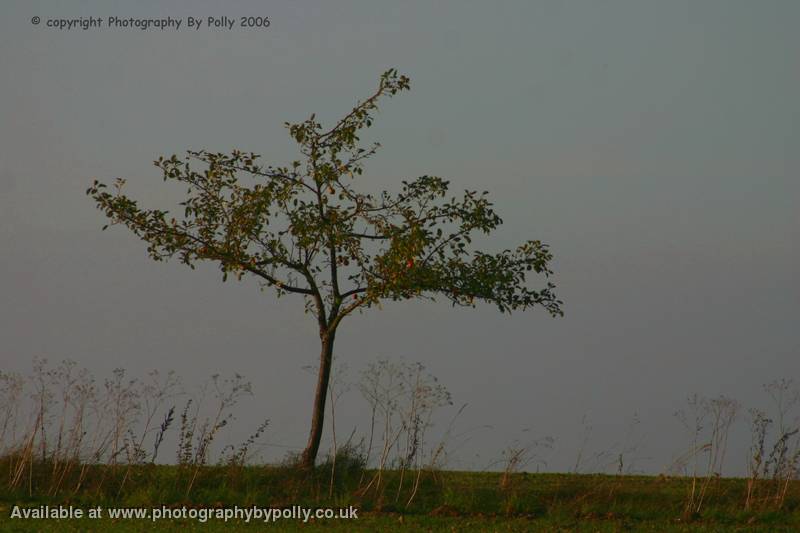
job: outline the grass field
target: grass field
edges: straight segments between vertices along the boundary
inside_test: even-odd
[[[513,517],[449,517],[368,515],[358,520],[345,523],[316,523],[312,524],[282,523],[269,525],[257,524],[199,524],[189,521],[153,524],[134,521],[112,523],[111,521],[86,522],[74,521],[39,523],[9,523],[0,521],[1,531],[20,532],[91,532],[113,531],[127,533],[146,531],[173,532],[262,531],[294,531],[367,532],[415,531],[430,532],[514,532],[614,532],[629,531],[680,532],[684,531],[709,532],[743,531],[750,532],[797,532],[797,526],[776,523],[758,524],[732,524],[695,522],[690,524],[672,523],[663,520],[643,521],[577,519],[566,520],[546,519],[532,519]]]
[[[326,465],[311,473],[287,467],[247,467],[209,466],[198,469],[162,465],[73,467],[60,476],[53,476],[54,464],[41,463],[31,468],[24,483],[0,489],[0,530],[25,532],[54,531],[333,531],[707,531],[800,531],[800,488],[797,481],[788,483],[783,501],[773,497],[782,487],[768,479],[752,486],[750,509],[744,509],[749,483],[743,479],[705,479],[612,475],[534,474],[518,473],[510,476],[489,472],[422,472],[418,489],[408,504],[413,488],[407,471],[401,483],[399,471],[387,471],[365,491],[377,472],[354,467],[337,469],[332,486]],[[189,518],[171,520],[87,518],[69,520],[10,518],[14,506],[31,509],[43,505],[70,505],[84,509],[100,506],[104,508],[173,508],[291,507],[295,504],[309,508],[344,508],[351,505],[359,509],[358,519],[280,520],[275,522],[208,519],[205,523]],[[10,472],[11,460],[7,458],[0,463],[5,472]],[[700,508],[686,511],[690,501]]]
[[[439,440],[422,438],[431,427],[431,407],[450,403],[450,395],[421,365],[401,366],[381,361],[364,374],[374,425],[361,439],[354,435],[330,449],[313,470],[301,468],[292,453],[279,465],[254,465],[253,450],[267,426],[267,420],[238,446],[215,447],[217,434],[231,422],[237,399],[250,393],[250,386],[239,374],[227,380],[214,375],[209,383],[215,394],[190,396],[181,407],[170,404],[180,380],[173,374],[150,373],[147,381],[131,380],[119,369],[104,382],[102,395],[95,390],[93,378],[66,361],[53,370],[40,360],[29,378],[0,372],[0,531],[40,532],[55,531],[433,531],[800,531],[800,433],[760,411],[751,411],[752,445],[745,460],[748,479],[721,478],[728,434],[739,404],[725,397],[706,399],[693,395],[683,421],[686,428],[696,428],[689,453],[682,453],[665,476],[626,475],[621,451],[616,474],[564,474],[524,472],[534,461],[538,443],[508,446],[494,473],[446,470],[449,428]],[[358,518],[267,519],[267,513],[297,508],[308,512],[357,508]],[[71,506],[84,511],[84,519],[37,518],[30,513],[45,507]],[[773,398],[794,397],[788,380],[767,387]],[[223,512],[263,510],[265,516],[224,520]],[[381,383],[409,382],[401,391]],[[186,510],[185,516],[156,516]],[[120,510],[144,515],[118,516]],[[162,441],[172,425],[172,440]],[[89,510],[100,508],[99,516],[89,516]],[[156,464],[171,457],[174,464]]]

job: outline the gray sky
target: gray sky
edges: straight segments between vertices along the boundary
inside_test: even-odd
[[[596,452],[613,446],[637,412],[644,441],[642,468],[656,472],[685,448],[680,425],[672,416],[690,393],[731,395],[747,406],[765,405],[762,383],[799,374],[800,185],[800,33],[800,3],[793,1],[653,1],[357,2],[136,2],[44,2],[11,0],[0,7],[0,339],[0,369],[28,371],[33,357],[71,358],[103,375],[119,365],[138,375],[151,368],[176,369],[191,387],[215,372],[240,372],[253,381],[255,398],[242,406],[233,440],[248,435],[265,415],[273,420],[266,439],[297,448],[305,444],[314,378],[301,368],[317,359],[316,327],[299,300],[258,292],[255,282],[221,284],[217,270],[149,261],[143,244],[120,228],[99,232],[105,220],[83,193],[93,179],[128,178],[128,192],[150,206],[166,207],[180,199],[180,192],[165,186],[151,160],[187,149],[252,150],[277,163],[289,162],[297,154],[281,124],[316,115],[329,122],[372,91],[382,70],[394,66],[411,77],[413,90],[385,103],[371,134],[385,146],[368,165],[364,180],[371,189],[396,189],[400,180],[430,173],[450,179],[453,190],[488,188],[505,223],[493,242],[498,250],[532,237],[550,243],[566,318],[552,320],[542,310],[504,317],[488,306],[469,311],[421,302],[398,304],[345,321],[336,349],[354,379],[366,363],[380,357],[421,361],[451,389],[456,404],[469,403],[458,424],[471,435],[453,466],[483,467],[515,440],[548,435],[557,439],[549,468],[571,468],[582,438],[584,415],[593,427],[589,447]],[[44,26],[46,19],[112,15],[144,17],[270,16],[269,30],[56,30]],[[343,399],[338,422],[343,432],[367,426],[364,403],[353,391]],[[739,453],[730,468],[742,468],[746,457]]]

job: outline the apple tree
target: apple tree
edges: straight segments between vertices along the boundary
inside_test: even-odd
[[[358,189],[364,162],[378,150],[379,142],[364,146],[358,135],[372,124],[379,100],[409,89],[409,79],[393,69],[382,74],[376,91],[330,127],[322,127],[313,114],[304,122],[284,125],[298,146],[299,157],[285,166],[261,164],[259,155],[235,150],[228,153],[189,150],[185,156],[160,157],[155,163],[166,181],[180,182],[188,191],[177,212],[144,208],[123,193],[124,180],[118,179],[110,188],[95,180],[87,192],[110,223],[124,225],[147,244],[148,255],[158,261],[174,258],[192,268],[201,260],[218,264],[224,279],[251,276],[278,295],[298,295],[304,299],[306,311],[316,319],[321,349],[309,436],[301,464],[313,468],[320,444],[335,339],[342,321],[353,313],[366,311],[387,300],[430,299],[441,297],[458,306],[473,306],[480,301],[495,305],[503,313],[540,306],[553,316],[562,315],[562,302],[554,295],[554,285],[546,280],[540,288],[530,288],[525,280],[533,273],[548,278],[552,256],[546,244],[532,239],[514,248],[490,254],[473,248],[471,240],[478,233],[489,234],[502,223],[485,192],[466,191],[459,197],[448,196],[448,180],[426,175],[399,184],[399,191],[369,194]]]

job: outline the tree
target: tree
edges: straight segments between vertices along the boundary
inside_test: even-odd
[[[149,256],[158,261],[175,257],[193,269],[199,261],[217,262],[224,278],[255,276],[264,288],[272,288],[278,295],[295,294],[304,297],[306,311],[317,319],[321,349],[309,439],[301,460],[304,466],[313,467],[320,443],[335,339],[341,320],[356,311],[362,312],[386,300],[445,297],[455,306],[474,306],[476,301],[489,302],[505,313],[540,306],[554,316],[563,314],[550,282],[538,291],[527,287],[526,276],[531,272],[549,276],[552,256],[546,245],[537,240],[527,241],[515,249],[492,254],[472,250],[471,237],[480,232],[489,234],[502,223],[484,192],[466,191],[460,199],[448,196],[448,181],[428,175],[402,182],[399,193],[366,194],[355,188],[365,161],[378,150],[379,142],[362,148],[358,133],[371,126],[379,100],[410,88],[410,80],[393,69],[382,74],[377,90],[327,130],[312,115],[302,123],[285,124],[303,156],[287,166],[261,165],[257,153],[190,151],[183,157],[161,157],[154,162],[165,178],[188,187],[182,216],[156,209],[144,209],[121,192],[125,181],[118,178],[111,189],[96,180],[87,192],[113,224],[122,224],[147,243]]]

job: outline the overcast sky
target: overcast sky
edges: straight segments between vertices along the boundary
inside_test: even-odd
[[[240,372],[253,382],[255,397],[242,405],[231,439],[244,439],[265,416],[271,418],[269,459],[306,443],[314,377],[302,369],[317,359],[316,326],[299,299],[260,293],[254,280],[222,284],[217,270],[150,261],[143,244],[121,227],[101,232],[104,219],[83,192],[93,179],[127,178],[129,193],[148,205],[165,207],[180,201],[180,192],[165,186],[152,159],[190,149],[251,150],[278,164],[297,156],[282,124],[312,114],[329,123],[374,89],[380,72],[391,66],[411,76],[412,90],[384,103],[371,134],[385,146],[366,166],[365,187],[397,190],[399,180],[432,173],[451,180],[452,189],[488,189],[504,222],[492,245],[499,250],[533,237],[549,243],[566,317],[554,320],[541,310],[506,316],[489,306],[454,310],[445,303],[406,302],[346,320],[337,338],[337,356],[354,380],[369,361],[384,358],[422,362],[451,390],[456,404],[469,403],[457,425],[468,436],[452,466],[484,468],[514,441],[549,435],[557,439],[548,468],[572,468],[588,424],[590,451],[611,449],[638,413],[643,470],[658,472],[688,445],[674,414],[690,393],[732,396],[746,407],[767,405],[762,383],[799,375],[800,172],[800,3],[793,1],[447,1],[139,2],[11,0],[0,8],[0,369],[29,372],[33,357],[70,358],[104,376],[117,366],[141,376],[148,369],[177,370],[190,388],[212,374]],[[45,26],[49,18],[97,17],[269,16],[268,30],[58,30]],[[337,418],[342,433],[367,430],[366,406],[354,390],[343,398]],[[731,470],[743,468],[744,453],[732,459]],[[736,445],[746,446],[748,437],[740,431]]]

